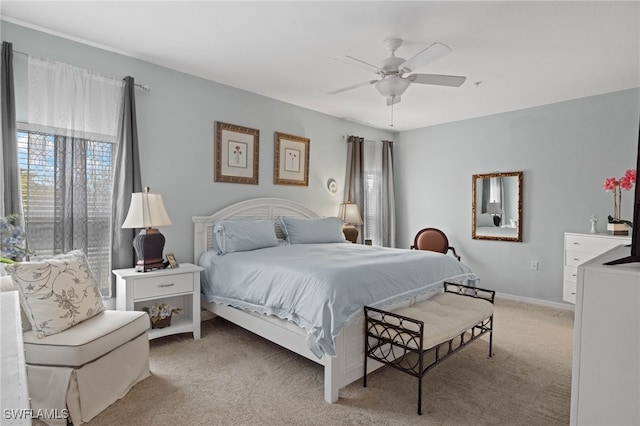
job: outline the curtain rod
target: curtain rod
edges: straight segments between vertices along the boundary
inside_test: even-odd
[[[364,139],[365,142],[387,142],[394,143],[394,141],[390,140],[380,140]],[[349,136],[354,136],[358,137],[360,136],[352,135],[343,135],[342,137],[345,141],[349,142],[348,141]]]
[[[134,85],[140,88],[146,92],[150,92],[151,88],[150,89],[150,85],[146,84],[134,83]],[[14,53],[20,54],[26,56],[32,56],[28,54],[17,50],[13,50]]]

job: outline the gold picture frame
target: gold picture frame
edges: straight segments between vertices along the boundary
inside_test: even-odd
[[[279,132],[275,132],[274,138],[275,142],[274,155],[274,184],[285,185],[289,185],[308,186],[310,139],[302,137]]]
[[[258,185],[259,157],[259,130],[217,121],[215,125],[215,175],[214,180],[217,182],[237,183]]]

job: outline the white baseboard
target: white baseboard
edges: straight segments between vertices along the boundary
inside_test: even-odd
[[[526,297],[513,295],[504,293],[500,293],[496,292],[496,297],[504,299],[539,305],[555,308],[563,309],[568,310],[575,310],[575,305],[569,303],[565,303],[553,302],[545,300]]]

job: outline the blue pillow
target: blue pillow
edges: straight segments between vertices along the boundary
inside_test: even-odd
[[[313,219],[309,219],[280,216],[278,219],[281,227],[286,237],[289,244],[322,243],[327,243],[346,242],[342,229],[343,224],[342,220],[336,217],[332,217]]]
[[[213,229],[215,242],[214,247],[218,254],[222,255],[228,253],[246,251],[269,247],[278,246],[278,241],[275,233],[274,222],[270,220],[240,220],[238,221],[222,221],[215,225]]]

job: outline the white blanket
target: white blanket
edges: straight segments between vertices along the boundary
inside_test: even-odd
[[[408,301],[431,292],[436,294],[444,281],[475,285],[478,278],[466,266],[450,256],[432,252],[386,248],[345,243],[329,244],[301,244],[266,248],[257,250],[219,255],[212,251],[202,254],[199,264],[206,269],[202,274],[202,291],[208,301],[227,305],[291,320],[307,331],[307,342],[311,351],[319,358],[324,354],[335,355],[334,340],[343,328],[362,317],[364,305],[382,308],[401,301]]]

